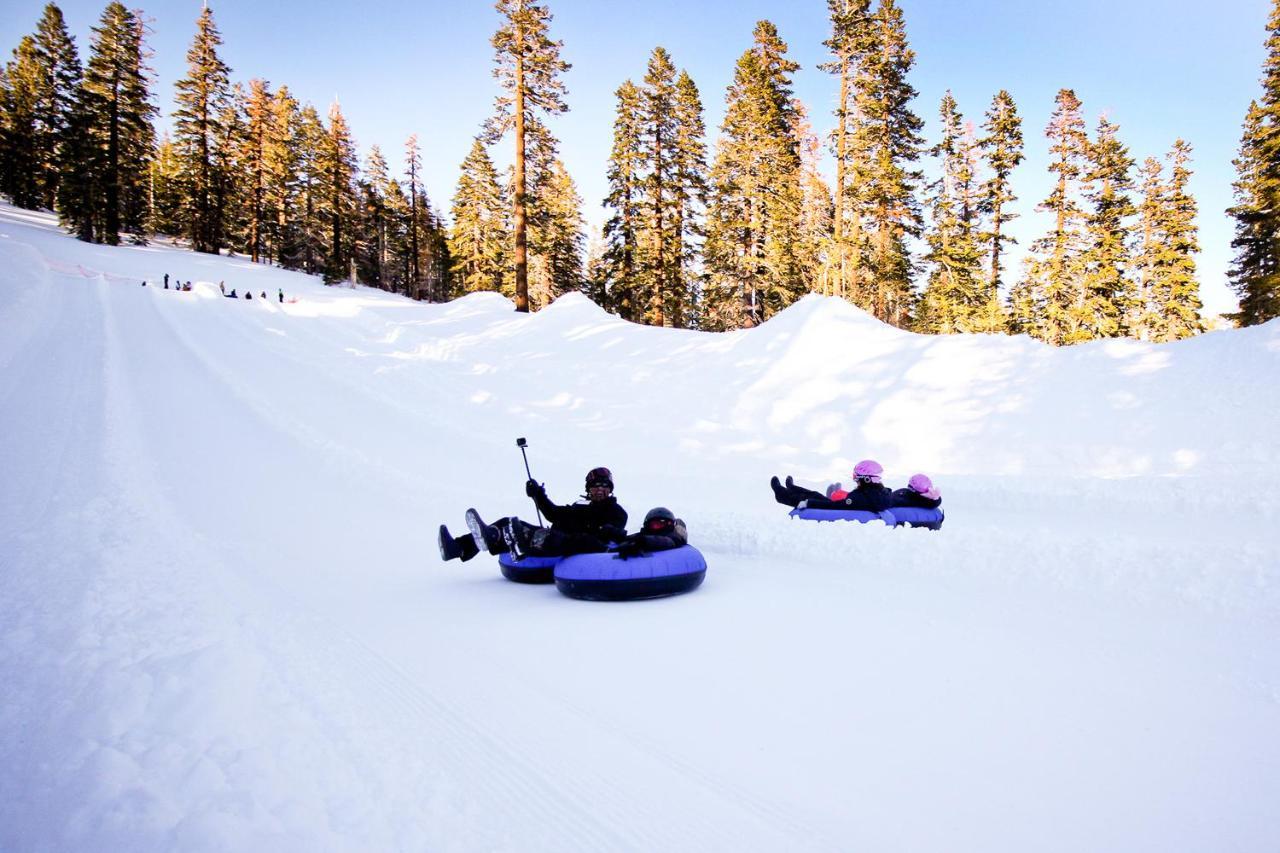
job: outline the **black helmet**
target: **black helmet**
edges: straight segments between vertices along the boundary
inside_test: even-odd
[[[590,489],[594,486],[598,486],[602,485],[612,489],[614,485],[611,473],[609,469],[605,467],[598,467],[590,470],[587,474],[585,480],[586,488]]]
[[[674,525],[675,517],[672,511],[664,507],[655,507],[647,512],[644,519],[643,526],[646,529],[665,529]]]

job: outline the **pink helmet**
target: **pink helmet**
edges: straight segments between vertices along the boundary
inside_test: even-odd
[[[870,459],[859,461],[853,471],[853,475],[857,480],[875,483],[880,483],[883,470],[882,466],[877,462]]]
[[[933,486],[931,479],[926,475],[922,473],[917,473],[911,477],[908,484],[910,489],[918,493],[923,494],[932,490]]]

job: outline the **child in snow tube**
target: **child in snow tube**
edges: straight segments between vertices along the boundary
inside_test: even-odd
[[[861,510],[872,512],[880,512],[891,507],[892,493],[881,481],[883,469],[879,463],[867,458],[856,465],[852,473],[856,484],[852,492],[832,487],[827,494],[795,485],[791,477],[787,476],[785,487],[776,476],[770,480],[776,500],[783,505],[798,507],[803,503],[807,508],[816,509]]]
[[[686,524],[665,507],[656,507],[647,512],[641,531],[624,539],[604,554],[590,554],[566,558],[555,568],[554,579],[558,590],[569,598],[603,601],[617,601],[658,598],[688,592],[698,587],[705,577],[706,563],[701,554],[689,545]]]
[[[526,491],[551,524],[550,529],[523,522],[514,516],[501,519],[493,525],[484,523],[474,509],[467,510],[466,516],[470,534],[454,538],[445,525],[439,528],[439,545],[442,559],[470,560],[483,548],[493,555],[511,553],[517,557],[529,555],[553,557],[606,551],[610,543],[624,539],[628,515],[613,496],[614,481],[608,468],[597,467],[586,474],[586,500],[564,506],[553,504],[548,498],[542,485],[532,480],[526,482]]]
[[[891,497],[891,508],[907,507],[925,509],[937,509],[941,504],[940,492],[928,476],[922,473],[918,473],[911,476],[907,488],[895,490]]]

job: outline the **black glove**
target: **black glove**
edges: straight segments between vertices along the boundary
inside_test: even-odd
[[[619,558],[624,560],[646,555],[640,543],[633,541],[625,541],[617,546],[616,551]]]
[[[531,478],[526,483],[525,494],[531,498],[546,497],[545,487]]]

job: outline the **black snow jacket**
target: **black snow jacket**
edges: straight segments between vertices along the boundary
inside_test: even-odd
[[[893,507],[912,507],[928,509],[934,509],[941,505],[941,497],[934,499],[930,499],[919,493],[909,488],[894,490],[891,497]]]
[[[891,507],[893,494],[888,488],[881,484],[871,483],[861,483],[842,500],[833,500],[817,497],[807,499],[806,507],[812,509],[854,510],[864,510],[874,512],[879,512]]]
[[[606,542],[620,540],[626,536],[627,513],[612,495],[598,502],[586,501],[564,506],[553,504],[540,488],[532,497],[539,510],[551,524],[553,529],[568,534],[584,534],[596,537]]]

